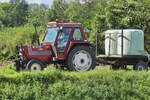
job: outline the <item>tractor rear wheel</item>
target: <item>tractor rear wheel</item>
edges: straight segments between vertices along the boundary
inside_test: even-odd
[[[67,61],[68,69],[72,71],[86,71],[92,69],[94,69],[96,64],[96,58],[94,52],[87,46],[77,46],[72,50],[71,51],[68,56]]]
[[[38,71],[43,70],[44,66],[44,65],[40,60],[32,59],[34,60],[30,60],[27,65],[27,69],[31,71]]]

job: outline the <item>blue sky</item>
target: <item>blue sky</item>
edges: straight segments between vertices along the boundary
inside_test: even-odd
[[[29,3],[36,3],[40,4],[43,3],[47,5],[49,5],[49,8],[52,4],[53,0],[25,0]],[[10,0],[0,0],[0,2],[8,2]]]

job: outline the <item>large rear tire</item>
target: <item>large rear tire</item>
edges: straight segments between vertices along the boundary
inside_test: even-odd
[[[96,65],[96,58],[94,52],[87,46],[78,46],[74,47],[73,51],[72,49],[68,56],[67,61],[67,65],[69,70],[74,71],[87,71],[91,69],[94,69]]]

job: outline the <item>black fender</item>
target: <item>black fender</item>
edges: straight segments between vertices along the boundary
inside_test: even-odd
[[[47,67],[46,66],[46,64],[42,61],[39,59],[30,59],[32,60],[28,61],[26,68],[27,69],[29,69],[30,65],[35,62],[39,63],[42,67],[43,68]]]

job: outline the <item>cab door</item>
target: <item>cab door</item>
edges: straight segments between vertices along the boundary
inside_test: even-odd
[[[66,49],[69,44],[69,39],[70,41],[69,37],[70,38],[72,32],[72,28],[63,28],[60,32],[58,37],[57,40],[57,58],[61,59],[62,58],[63,59],[64,58]]]

